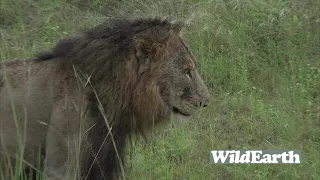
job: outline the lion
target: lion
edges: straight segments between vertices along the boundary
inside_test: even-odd
[[[26,164],[35,167],[39,151],[44,151],[44,176],[50,180],[85,179],[95,180],[104,179],[118,179],[123,175],[124,163],[124,152],[127,140],[134,135],[144,135],[151,129],[169,121],[171,117],[180,122],[187,121],[199,109],[208,105],[210,101],[210,94],[196,68],[196,60],[180,33],[184,25],[182,21],[174,21],[158,18],[149,18],[145,19],[129,19],[111,20],[95,27],[59,41],[51,51],[40,53],[36,59],[8,61],[2,61],[0,69],[0,154],[0,166],[6,168],[10,164],[15,167],[15,163]],[[16,161],[17,157],[23,160]]]

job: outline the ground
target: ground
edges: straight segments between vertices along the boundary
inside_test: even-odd
[[[182,33],[198,60],[199,69],[212,95],[212,101],[210,106],[198,112],[190,122],[182,126],[170,125],[160,133],[156,133],[149,143],[139,140],[133,142],[126,158],[128,162],[125,171],[127,179],[259,179],[320,179],[320,32],[320,1],[282,0],[263,1],[259,0],[198,0],[166,0],[162,1],[142,0],[114,1],[90,0],[1,0],[0,11],[0,60],[32,58],[37,52],[53,47],[56,41],[79,30],[92,27],[109,18],[120,17],[141,17],[158,16],[184,20],[188,24]],[[209,160],[211,150],[225,150],[228,149],[250,150],[265,149],[302,149],[301,165],[221,165],[211,164]]]

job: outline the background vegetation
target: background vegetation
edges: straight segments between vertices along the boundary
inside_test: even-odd
[[[125,172],[128,179],[259,179],[320,179],[320,0],[165,0],[161,1],[145,0],[130,0],[126,1],[98,0],[0,0],[0,60],[19,58],[32,58],[37,52],[52,47],[58,40],[84,28],[90,28],[110,18],[123,17],[142,17],[159,16],[185,20],[188,25],[184,30],[183,36],[186,38],[199,62],[202,75],[212,94],[212,104],[200,112],[188,123],[179,127],[171,125],[153,137],[148,144],[138,141],[134,141],[127,157],[128,161]],[[302,149],[302,163],[298,165],[218,165],[209,163],[209,151],[219,149]]]

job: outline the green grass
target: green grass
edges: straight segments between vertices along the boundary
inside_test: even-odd
[[[183,33],[199,62],[200,71],[212,95],[212,104],[197,114],[193,120],[181,127],[169,126],[161,133],[155,135],[147,145],[140,141],[134,142],[128,154],[125,172],[129,179],[261,179],[320,179],[320,0],[213,0],[209,1],[199,0],[165,0],[160,2],[149,0],[110,1],[94,0],[91,3],[87,0],[41,0],[0,0],[0,60],[19,58],[32,58],[36,52],[52,47],[56,41],[84,28],[90,28],[109,18],[118,17],[136,17],[159,16],[185,20],[188,24]],[[209,163],[209,151],[216,149],[302,149],[302,163],[298,165],[217,165]]]

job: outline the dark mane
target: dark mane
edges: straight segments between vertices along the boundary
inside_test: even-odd
[[[153,69],[138,78],[137,70],[139,67],[139,63],[135,56],[133,45],[133,39],[138,35],[153,39],[159,42],[166,38],[171,27],[171,22],[157,18],[152,19],[126,20],[117,20],[109,21],[97,26],[92,29],[62,40],[58,42],[56,46],[52,51],[39,54],[37,61],[47,60],[57,58],[62,60],[59,62],[64,71],[70,75],[74,75],[74,68],[81,70],[81,73],[89,75],[94,92],[89,87],[87,90],[87,99],[89,103],[89,107],[90,115],[93,119],[95,125],[88,133],[88,139],[91,143],[90,152],[81,157],[81,176],[85,178],[88,173],[87,179],[93,180],[106,179],[113,179],[118,177],[120,173],[121,162],[123,162],[123,158],[126,140],[135,132],[141,132],[141,129],[148,127],[143,124],[148,123],[150,119],[160,120],[167,109],[159,98],[157,89],[151,81],[161,72],[161,68]],[[109,135],[107,139],[108,131],[105,121],[98,106],[97,98],[95,92],[96,92],[105,112],[109,124],[112,125],[112,132],[117,149],[117,152],[114,147],[113,142]],[[159,59],[166,53],[161,53],[156,55]],[[161,52],[167,52],[164,48]]]
[[[42,52],[37,55],[37,60],[47,60],[56,58],[61,57],[72,57],[84,48],[88,48],[93,41],[96,46],[96,50],[103,49],[106,44],[113,46],[115,53],[121,53],[127,51],[131,48],[132,44],[132,40],[134,36],[140,32],[145,30],[149,28],[158,27],[164,27],[170,25],[170,21],[168,19],[152,18],[147,19],[129,20],[126,19],[114,20],[107,21],[91,29],[70,37],[60,40],[57,44],[52,51],[48,51]]]

